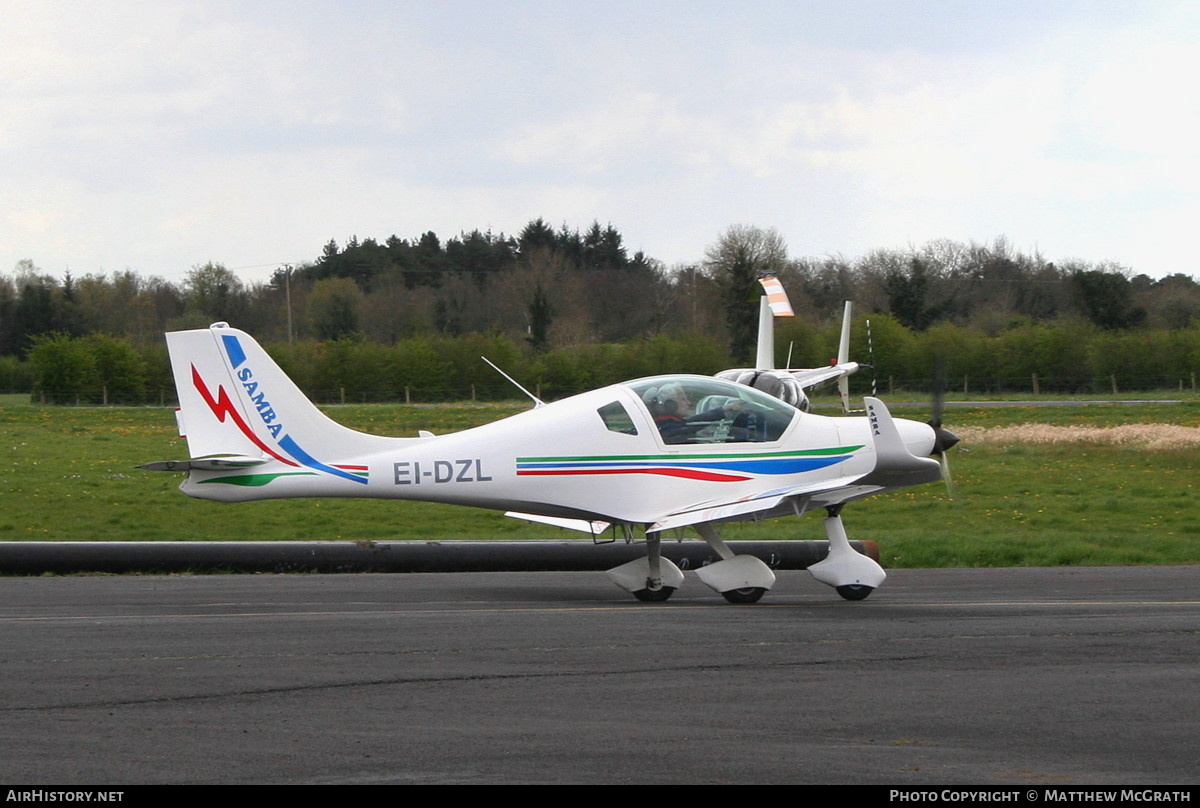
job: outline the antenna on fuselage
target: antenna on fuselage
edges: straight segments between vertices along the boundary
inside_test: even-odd
[[[545,402],[542,401],[520,384],[508,374],[495,364],[485,357],[481,356],[484,361],[534,402],[536,409],[545,406]]]

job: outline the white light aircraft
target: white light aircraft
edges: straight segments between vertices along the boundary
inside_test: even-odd
[[[806,390],[834,380],[838,381],[839,395],[844,412],[850,412],[848,377],[861,367],[858,363],[849,361],[850,332],[853,308],[850,301],[845,302],[837,361],[826,367],[801,369],[776,369],[774,355],[774,319],[795,316],[780,280],[772,276],[765,276],[759,279],[765,293],[760,299],[756,367],[725,370],[715,375],[720,378],[753,387],[781,399],[807,413],[810,403]]]
[[[843,505],[873,494],[941,479],[941,466],[930,455],[943,454],[958,438],[940,426],[893,418],[881,400],[867,396],[865,416],[831,418],[809,413],[753,387],[711,377],[672,374],[617,384],[550,403],[484,426],[439,436],[385,437],[356,432],[333,421],[314,406],[251,336],[222,322],[208,328],[166,334],[180,405],[177,415],[191,459],[147,464],[144,469],[188,472],[180,490],[193,497],[228,502],[297,497],[366,497],[431,501],[502,510],[514,516],[598,535],[611,527],[630,539],[644,530],[647,556],[609,570],[611,580],[643,601],[665,601],[683,581],[683,571],[659,553],[663,533],[693,527],[721,559],[696,571],[700,580],[734,603],[755,603],[776,582],[772,570],[757,557],[734,554],[718,534],[719,523],[793,515],[824,508],[830,554],[808,570],[850,601],[864,598],[887,577],[877,562],[851,549],[840,515]]]

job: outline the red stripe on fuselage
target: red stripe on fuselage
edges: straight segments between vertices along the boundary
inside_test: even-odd
[[[547,476],[613,474],[654,474],[706,481],[731,482],[749,480],[753,477],[740,476],[688,469],[660,467],[656,468],[608,469],[570,470],[526,470],[517,472],[517,476]]]

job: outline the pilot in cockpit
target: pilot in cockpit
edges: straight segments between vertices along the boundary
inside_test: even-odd
[[[686,443],[699,431],[710,426],[715,422],[733,418],[742,409],[744,402],[739,399],[726,400],[725,404],[702,413],[696,413],[687,391],[681,384],[670,382],[646,391],[644,399],[665,442],[670,443]]]

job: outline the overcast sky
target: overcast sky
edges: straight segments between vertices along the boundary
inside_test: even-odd
[[[439,1],[75,2],[0,0],[0,273],[26,258],[53,275],[132,270],[179,280],[190,267],[215,260],[256,281],[278,264],[312,261],[330,238],[438,235],[444,240],[477,227],[514,235],[533,217],[583,230],[594,220],[617,227],[628,246],[669,264],[696,262],[727,226],[739,223],[778,228],[794,256],[860,255],[872,249],[917,246],[936,238],[989,243],[998,236],[1052,260],[1114,261],[1151,276],[1200,273],[1191,231],[1200,223],[1200,2],[1031,0],[619,2],[443,0]]]

